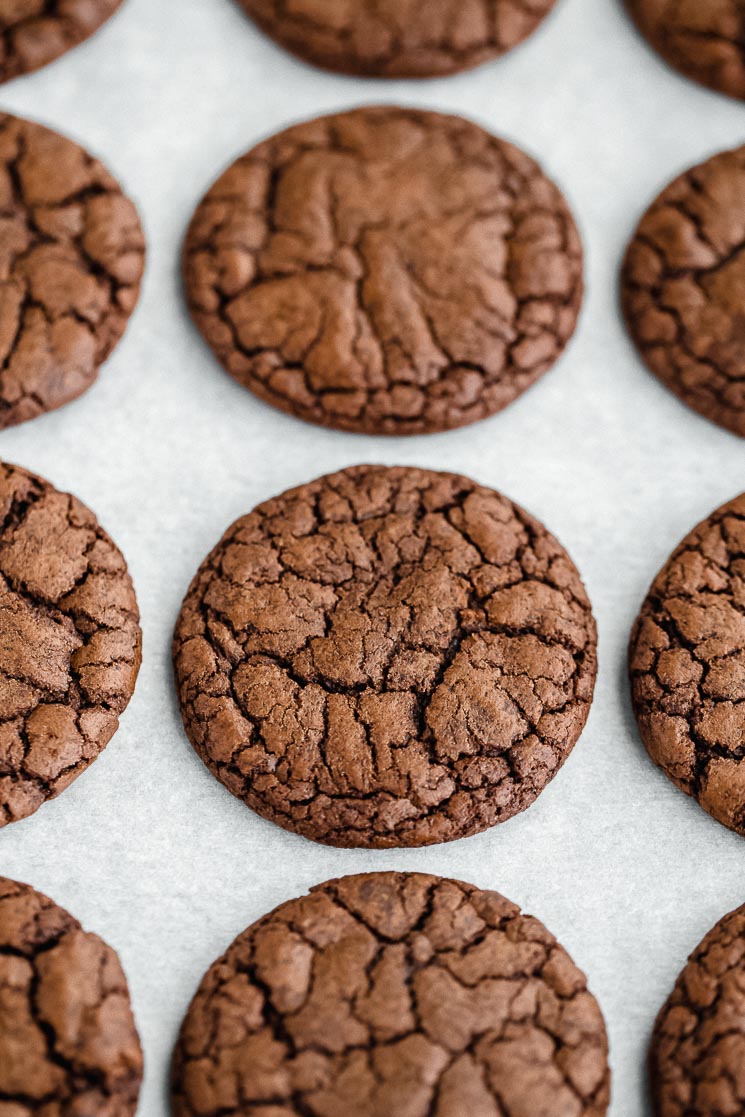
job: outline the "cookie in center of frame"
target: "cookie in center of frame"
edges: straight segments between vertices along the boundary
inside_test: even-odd
[[[497,413],[518,397],[556,362],[574,331],[582,299],[582,250],[575,223],[561,193],[528,155],[465,119],[428,112],[378,106],[314,120],[280,133],[236,161],[215,184],[198,207],[187,235],[183,260],[190,311],[205,338],[228,371],[263,400],[302,419],[343,430],[390,434],[412,434],[453,429]]]
[[[186,730],[198,754],[227,788],[260,814],[286,828],[325,844],[353,847],[422,846],[475,834],[526,809],[556,774],[577,741],[588,715],[596,676],[596,628],[582,580],[567,553],[545,527],[506,498],[461,476],[418,469],[360,466],[321,478],[265,503],[234,524],[204,562],[188,592],[175,630],[174,653],[177,684]]]

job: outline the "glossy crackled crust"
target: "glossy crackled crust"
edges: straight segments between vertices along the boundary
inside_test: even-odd
[[[725,1114],[738,1115],[745,1112],[745,1082],[743,1078],[745,1047],[745,911],[744,907],[731,913],[718,923],[690,957],[656,1023],[650,1051],[650,1073],[655,1117],[720,1117]]]
[[[133,692],[141,658],[141,636],[136,598],[123,556],[84,504],[20,468],[0,463],[0,826],[31,815],[45,801],[56,796],[96,759],[117,729],[119,719]]]
[[[677,786],[694,798],[720,822],[745,836],[745,751],[743,744],[745,725],[745,496],[740,496],[714,513],[683,541],[655,580],[631,634],[630,659],[633,703],[642,738],[651,756]]]
[[[246,11],[276,42],[305,60],[328,69],[358,75],[389,77],[430,77],[454,73],[480,65],[512,49],[532,33],[552,9],[556,0],[445,0],[433,5],[432,0],[329,0],[320,6],[317,0],[237,0]]]
[[[124,0],[3,0],[0,10],[0,83],[44,66],[88,38],[117,11]]]
[[[229,373],[264,400],[304,420],[351,431],[405,435],[447,429],[483,419],[507,406],[555,363],[574,331],[582,298],[582,250],[575,224],[560,191],[524,153],[461,118],[394,108],[369,108],[308,122],[277,135],[238,160],[210,190],[196,211],[185,241],[184,268],[188,303],[198,327]]]
[[[74,918],[28,886],[0,877],[0,1113],[5,1117],[134,1117],[142,1074],[142,1053],[130,1006],[126,980],[115,952],[94,934],[84,932]]]
[[[596,673],[596,628],[581,578],[565,551],[543,526],[505,498],[462,477],[409,468],[360,466],[323,478],[265,503],[232,526],[203,564],[186,597],[175,631],[174,658],[182,714],[191,742],[213,773],[236,795],[267,818],[315,840],[343,846],[423,845],[462,837],[501,822],[529,806],[566,760],[587,721]]]
[[[745,146],[716,156],[683,174],[666,188],[644,216],[629,247],[623,269],[622,296],[624,314],[633,339],[649,368],[680,398],[693,409],[739,435],[745,436],[745,320],[741,311],[745,284]]]
[[[745,8],[741,0],[626,0],[627,6],[639,29],[667,62],[687,76],[713,89],[745,100]]]
[[[334,880],[277,909],[243,933],[206,974],[187,1014],[173,1060],[174,1117],[347,1117],[522,1117],[538,1113],[559,1117],[603,1117],[610,1097],[607,1040],[602,1016],[581,972],[541,924],[496,893],[425,875],[384,873]]]
[[[145,242],[136,209],[103,165],[72,141],[37,124],[0,113],[0,429],[52,410],[79,396],[95,381],[99,367],[115,347],[137,302],[144,265]]]

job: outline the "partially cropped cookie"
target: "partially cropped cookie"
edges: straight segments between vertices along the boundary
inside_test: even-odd
[[[662,192],[643,218],[627,251],[622,278],[623,309],[630,333],[647,365],[680,399],[701,414],[741,436],[745,436],[745,316],[743,312],[743,288],[745,276],[745,147],[719,154],[683,174]]]
[[[745,496],[741,496],[713,513],[680,544],[655,580],[634,627],[629,648],[634,710],[642,737],[651,756],[676,785],[699,802],[718,821],[745,836],[745,626]]]
[[[395,77],[429,77],[446,75],[469,69],[506,53],[530,35],[554,7],[554,0],[437,0],[343,0],[295,0],[290,5],[280,0],[237,0],[262,29],[286,49],[320,67],[360,76]]]
[[[690,958],[657,1020],[650,1050],[651,1084],[655,1117],[736,1117],[745,1112],[745,1082],[743,1078],[743,1053],[745,1049],[745,906],[721,920],[705,938]]]
[[[47,800],[55,797],[94,761],[118,728],[118,719],[131,699],[141,660],[141,634],[134,590],[123,555],[98,524],[92,512],[71,495],[59,492],[50,483],[16,466],[0,463],[0,827],[32,814]]]
[[[117,344],[137,302],[144,265],[144,238],[136,209],[104,166],[72,141],[37,124],[0,113],[0,429],[50,411],[81,395],[96,379],[99,368]]]
[[[527,155],[466,120],[429,112],[385,107],[363,109],[303,123],[266,141],[235,162],[206,195],[192,220],[183,253],[189,309],[205,338],[228,371],[263,400],[302,419],[343,430],[410,435],[458,427],[498,412],[519,396],[556,362],[574,331],[582,298],[582,251],[575,223],[559,190]]]
[[[54,60],[89,37],[116,12],[124,0],[0,0],[0,83],[37,69]]]
[[[174,1117],[216,1117],[227,1112],[275,1117],[309,1115],[369,1117],[604,1117],[609,1101],[608,1045],[603,1017],[582,973],[544,926],[498,894],[453,881],[417,874],[383,873],[348,877],[316,887],[309,895],[285,904],[246,930],[206,974],[188,1011],[174,1055],[172,1083]]]
[[[73,917],[31,887],[0,877],[0,1113],[5,1117],[89,1117],[134,1117],[143,1071],[142,1052],[131,1009],[126,979],[115,951],[94,934],[85,932]]]
[[[713,89],[745,100],[745,56],[742,49],[745,32],[745,8],[741,0],[626,0],[628,8],[638,27],[658,53],[671,65],[687,76]]]
[[[178,691],[186,730],[200,757],[229,790],[269,820],[312,839],[338,846],[419,846],[465,837],[512,817],[532,803],[566,761],[588,717],[596,673],[596,629],[587,595],[571,558],[544,526],[504,497],[463,477],[410,468],[360,466],[314,481],[267,502],[234,524],[206,559],[188,591],[175,631],[174,654]]]

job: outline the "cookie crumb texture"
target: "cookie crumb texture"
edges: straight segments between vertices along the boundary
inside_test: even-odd
[[[345,430],[392,434],[411,434],[449,429],[482,419],[506,407],[554,364],[574,331],[582,298],[582,249],[572,217],[560,191],[524,153],[461,118],[394,108],[368,108],[309,122],[279,134],[238,160],[216,183],[199,206],[186,238],[184,262],[188,302],[198,327],[229,373],[264,400],[305,420]]]
[[[690,78],[713,89],[745,100],[745,7],[741,0],[626,0],[630,12],[638,27],[654,48],[668,63]]]
[[[0,1113],[5,1117],[129,1117],[135,1114],[143,1069],[142,1053],[132,1013],[126,980],[116,953],[96,935],[84,932],[76,920],[46,897],[28,886],[0,877]]]
[[[655,1117],[721,1117],[745,1113],[745,1083],[743,1079],[743,1052],[745,1048],[745,906],[719,921],[690,958],[656,1023],[650,1051],[651,1083]]]
[[[229,1113],[249,1117],[514,1117],[543,1114],[553,1117],[603,1117],[610,1093],[606,1034],[602,1014],[581,972],[541,924],[496,893],[425,875],[383,873],[350,877],[318,886],[306,897],[285,904],[244,932],[208,971],[187,1014],[173,1060],[174,1117],[213,1117]]]
[[[118,720],[133,692],[141,658],[141,636],[135,595],[123,556],[84,504],[18,467],[0,463],[0,826],[24,818],[65,789],[100,754],[118,727]]]
[[[554,7],[554,0],[425,0],[238,0],[241,5],[266,33],[288,50],[318,66],[352,75],[388,77],[419,77],[442,76],[469,69],[506,53],[530,35]]]
[[[75,143],[37,124],[0,113],[0,430],[59,407],[82,394],[96,379],[99,367],[116,345],[137,302],[144,265],[145,242],[136,209],[106,169]]]
[[[641,735],[650,755],[676,785],[699,802],[717,821],[745,835],[745,636],[745,494],[715,512],[684,540],[655,580],[631,635],[630,658],[633,703]]]
[[[742,293],[745,282],[745,147],[717,155],[679,177],[664,191],[644,216],[629,247],[623,270],[623,308],[629,330],[645,362],[664,384],[694,410],[741,436],[745,436],[745,318],[742,311]]]
[[[527,809],[560,768],[579,737],[589,712],[596,672],[596,629],[584,587],[568,555],[542,525],[499,494],[458,476],[408,468],[360,466],[318,480],[265,503],[232,526],[202,566],[186,597],[176,628],[174,650],[178,689],[186,729],[197,752],[226,787],[264,817],[312,839],[338,846],[416,846],[451,840],[478,832]]]
[[[124,0],[0,0],[0,83],[35,70],[51,62],[89,37],[116,12]]]

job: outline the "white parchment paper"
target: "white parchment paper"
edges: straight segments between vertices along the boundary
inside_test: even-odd
[[[694,523],[745,487],[745,444],[686,410],[644,370],[627,340],[617,313],[616,280],[620,255],[640,213],[669,178],[718,149],[744,142],[745,107],[694,86],[665,68],[636,35],[617,0],[559,0],[555,13],[525,46],[503,60],[463,76],[426,83],[354,81],[309,69],[267,42],[230,0],[129,0],[96,38],[46,70],[0,88],[0,106],[63,130],[104,158],[139,204],[149,240],[149,265],[142,301],[124,340],[93,389],[72,406],[0,435],[0,455],[36,471],[88,502],[125,552],[136,584],[145,629],[144,663],[136,694],[108,751],[60,799],[0,835],[0,873],[34,883],[117,947],[128,975],[148,1063],[140,1117],[167,1114],[167,1063],[180,1020],[203,972],[239,931],[280,902],[333,875],[390,868],[430,871],[498,889],[546,922],[586,972],[608,1020],[614,1078],[612,1117],[647,1115],[644,1063],[650,1028],[688,952],[719,917],[745,900],[745,846],[670,785],[645,756],[630,713],[625,672],[627,632],[655,571]],[[601,671],[589,726],[564,770],[526,815],[479,837],[428,850],[377,853],[325,850],[262,821],[220,787],[194,755],[182,731],[171,679],[169,642],[181,598],[199,563],[230,522],[270,494],[360,460],[454,468],[500,489],[542,518],[567,546],[585,576],[600,627]],[[179,242],[195,204],[221,169],[260,138],[300,118],[369,102],[396,102],[464,113],[534,153],[565,190],[582,228],[587,251],[588,294],[578,335],[560,366],[504,414],[460,432],[405,440],[338,434],[301,424],[262,405],[222,372],[186,317],[178,273]]]

